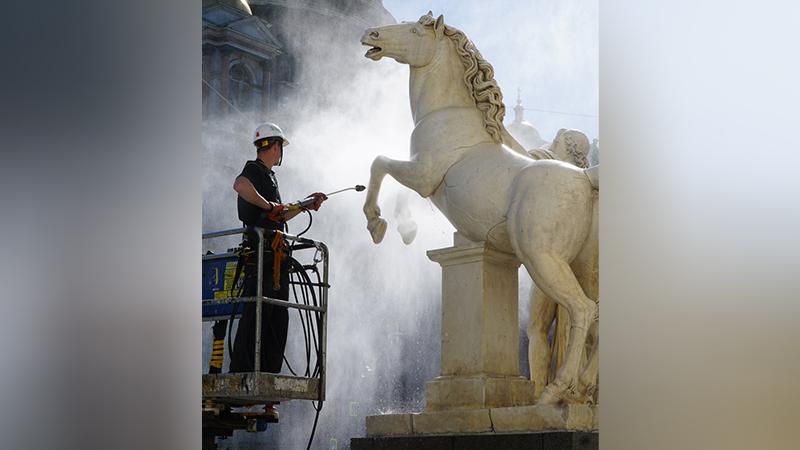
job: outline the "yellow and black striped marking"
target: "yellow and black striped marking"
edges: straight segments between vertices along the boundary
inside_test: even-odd
[[[210,366],[217,369],[221,369],[223,364],[224,354],[224,339],[216,339],[213,341],[212,352],[210,362]]]

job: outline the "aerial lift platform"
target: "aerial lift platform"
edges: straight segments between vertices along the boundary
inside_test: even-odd
[[[236,429],[254,432],[266,430],[267,424],[277,422],[277,418],[265,412],[260,406],[293,400],[304,400],[316,402],[317,418],[325,397],[325,357],[326,353],[329,255],[325,243],[284,233],[291,255],[301,252],[307,255],[314,250],[312,263],[304,265],[294,258],[290,265],[290,296],[288,302],[262,296],[262,282],[264,262],[264,229],[252,228],[258,237],[258,272],[256,297],[232,297],[240,282],[235,274],[241,248],[231,249],[224,253],[203,255],[203,284],[202,321],[233,320],[239,318],[246,302],[256,302],[256,310],[254,367],[260,367],[261,327],[261,312],[263,303],[289,308],[299,314],[306,345],[307,366],[304,375],[285,375],[262,372],[203,374],[202,381],[203,420],[203,449],[216,449],[216,439],[230,437]],[[245,227],[202,234],[203,241],[245,233]],[[296,328],[288,337],[287,341],[298,334]]]

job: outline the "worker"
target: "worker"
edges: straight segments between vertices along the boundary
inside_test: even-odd
[[[264,229],[264,245],[262,289],[263,296],[281,300],[288,300],[289,288],[288,263],[289,258],[281,233],[285,228],[285,223],[302,211],[282,203],[273,167],[282,164],[283,150],[289,143],[280,127],[272,123],[264,123],[256,128],[253,140],[256,150],[256,159],[247,162],[241,173],[235,180],[233,187],[237,194],[238,216],[246,228],[242,248],[251,250],[245,260],[242,297],[257,296],[257,263],[258,237],[251,227],[260,227]],[[260,371],[280,373],[283,362],[288,326],[288,308],[262,303],[260,370],[254,368],[256,303],[247,302],[240,320],[231,357],[230,372],[245,372]],[[327,198],[323,193],[315,193],[308,196],[315,201],[308,208],[316,211]]]

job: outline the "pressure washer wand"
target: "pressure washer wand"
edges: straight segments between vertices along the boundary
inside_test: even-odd
[[[358,185],[342,189],[326,194],[327,197],[339,193],[350,190],[354,190],[360,192],[366,189],[364,185]],[[314,203],[314,197],[297,202],[296,205],[301,208],[306,208]]]
[[[339,190],[326,194],[326,196],[330,196],[335,194],[349,190],[355,190],[358,192],[360,192],[366,189],[365,186],[361,185],[356,185],[356,186],[343,189]]]

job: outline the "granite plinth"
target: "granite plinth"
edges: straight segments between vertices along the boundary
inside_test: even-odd
[[[499,434],[443,435],[435,436],[370,437],[364,438],[355,438],[351,440],[351,450],[484,450],[488,449],[521,450],[599,450],[599,437],[597,432],[573,431],[542,431],[538,432]]]

